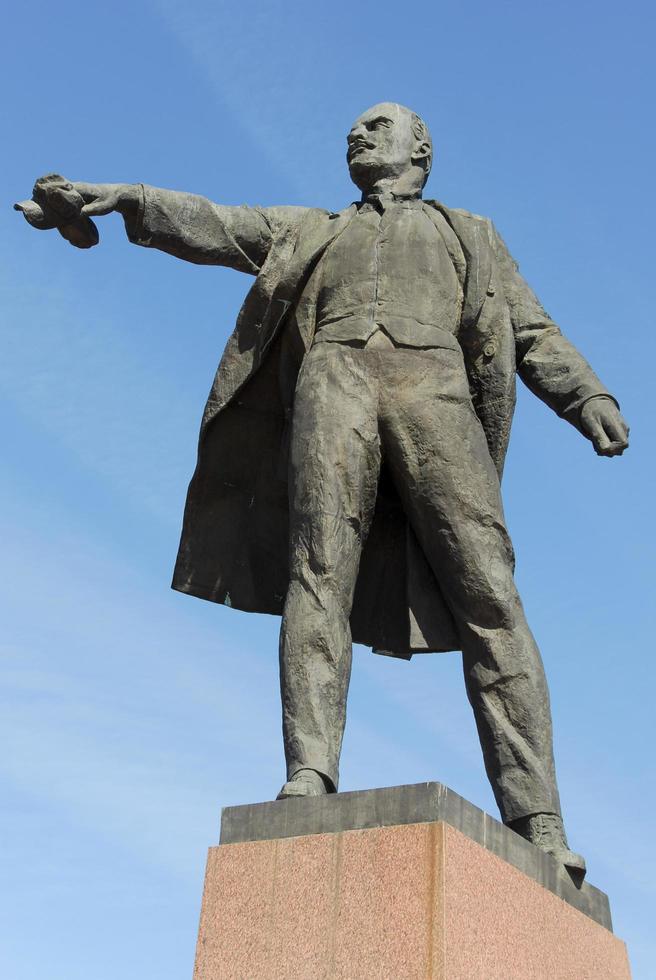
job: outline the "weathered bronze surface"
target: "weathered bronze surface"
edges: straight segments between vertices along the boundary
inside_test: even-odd
[[[424,122],[403,106],[383,102],[359,116],[347,137],[349,171],[363,197],[338,213],[299,207],[226,207],[198,196],[139,185],[71,183],[55,174],[37,181],[33,201],[16,205],[36,228],[56,227],[74,244],[85,248],[98,242],[91,216],[121,212],[130,241],[200,264],[229,266],[255,277],[217,371],[203,417],[197,467],[190,485],[173,588],[248,611],[283,614],[280,654],[284,736],[288,773],[282,796],[315,795],[336,791],[353,639],[386,654],[409,659],[415,652],[462,650],[466,688],[475,716],[488,773],[504,822],[581,874],[585,863],[566,846],[554,767],[549,697],[540,654],[526,621],[513,578],[513,552],[504,521],[499,486],[514,408],[516,374],[550,407],[587,437],[601,456],[620,455],[628,444],[628,431],[615,400],[542,308],[489,219],[421,198],[432,160],[432,143]]]

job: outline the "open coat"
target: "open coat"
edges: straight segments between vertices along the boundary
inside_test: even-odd
[[[219,206],[199,196],[145,187],[139,215],[125,222],[131,242],[157,248],[198,264],[225,265],[256,276],[221,360],[202,418],[196,469],[189,487],[173,589],[248,611],[281,614],[289,581],[287,450],[298,370],[313,340],[320,257],[356,214],[356,204],[338,213],[294,207],[255,208]],[[488,219],[425,200],[425,212],[439,227],[443,216],[456,234],[463,252],[451,255],[465,293],[458,339],[464,354],[473,405],[486,435],[490,454],[501,477],[514,410],[516,372],[537,396],[578,429],[582,405],[592,397],[608,394],[593,371],[544,311]],[[353,640],[394,656],[408,658],[412,653],[459,649],[459,640],[440,590],[439,569],[430,569],[392,487],[382,480],[374,520],[363,551],[351,620]]]

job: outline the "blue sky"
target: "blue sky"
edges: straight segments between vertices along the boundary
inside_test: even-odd
[[[110,8],[73,1],[55,12],[44,4],[14,4],[3,20],[3,195],[0,278],[4,316],[0,378],[4,455],[0,502],[3,537],[0,811],[0,976],[9,980],[176,980],[192,971],[206,848],[217,840],[220,806],[272,798],[284,777],[278,702],[276,618],[250,616],[174,593],[168,588],[204,398],[249,280],[233,271],[195,267],[128,244],[117,216],[98,220],[102,244],[86,253],[73,249],[55,233],[35,233],[9,207],[49,170],[89,181],[139,181],[202,193],[224,203],[291,203],[339,208],[355,197],[344,162],[345,135],[354,117],[374,101],[405,102],[426,118],[437,154],[427,193],[448,203],[492,216],[547,308],[616,394],[632,428],[632,449],[622,460],[599,460],[582,437],[521,390],[504,486],[507,515],[518,558],[517,579],[550,676],[561,791],[571,843],[588,857],[589,879],[610,895],[616,931],[628,944],[636,980],[656,975],[653,723],[653,321],[653,12],[647,2],[468,3],[334,3],[119,0]],[[395,663],[357,648],[343,760],[343,790],[436,779],[495,814],[455,653]]]

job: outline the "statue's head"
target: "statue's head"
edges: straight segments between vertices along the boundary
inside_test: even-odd
[[[404,106],[396,103],[380,103],[365,111],[354,123],[347,137],[347,160],[351,178],[358,188],[365,193],[372,191],[375,185],[385,179],[395,180],[401,177],[408,189],[421,190],[427,179],[432,165],[432,142],[427,126],[420,117]]]

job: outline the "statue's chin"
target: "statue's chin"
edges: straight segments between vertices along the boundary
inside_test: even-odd
[[[360,190],[365,195],[373,191],[377,184],[382,180],[395,181],[408,178],[413,170],[412,165],[405,162],[401,163],[393,161],[370,160],[362,159],[363,153],[349,163],[349,170],[352,181]]]
[[[349,164],[349,171],[351,179],[358,189],[366,194],[374,187],[377,181],[384,177],[388,176],[386,168],[382,167],[378,164],[368,163],[356,159]]]

